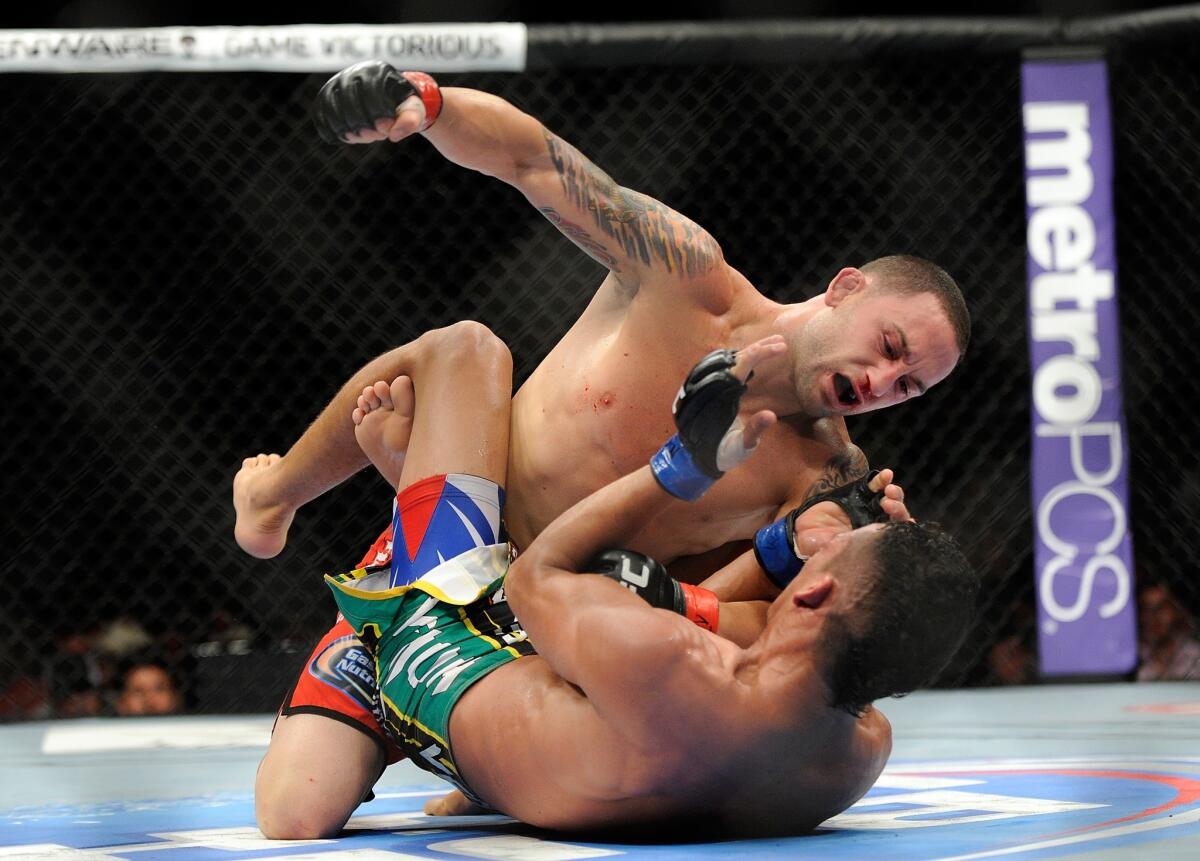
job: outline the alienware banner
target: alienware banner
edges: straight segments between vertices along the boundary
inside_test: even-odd
[[[524,23],[431,23],[384,25],[337,24],[333,25],[226,26],[53,30],[0,30],[0,72],[53,72],[216,71],[332,72],[362,60],[380,59],[402,68],[432,72],[481,71],[521,71],[525,68],[527,33]]]
[[[1029,337],[1033,387],[1032,484],[1041,672],[1047,676],[1121,674],[1136,665],[1137,649],[1131,537],[1128,520],[1127,447],[1122,407],[1112,187],[1112,152],[1106,66],[1101,60],[1025,61],[1022,72],[1027,217]]]

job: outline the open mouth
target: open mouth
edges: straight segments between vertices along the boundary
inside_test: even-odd
[[[841,374],[834,374],[833,380],[836,395],[840,404],[844,406],[853,406],[858,405],[859,399],[852,383],[849,378]]]

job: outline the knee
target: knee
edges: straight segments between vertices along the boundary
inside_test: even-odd
[[[305,840],[330,838],[339,834],[352,813],[354,805],[347,805],[338,801],[335,793],[313,793],[311,784],[298,785],[286,775],[273,775],[269,770],[265,775],[261,766],[256,780],[254,800],[256,824],[265,838],[273,840]]]
[[[472,365],[484,368],[493,374],[506,369],[511,370],[512,362],[511,354],[506,344],[484,324],[469,320],[455,323],[449,326],[426,333],[421,339],[427,341],[428,353],[431,359],[438,361],[451,361],[458,365]]]
[[[328,810],[306,809],[303,805],[265,802],[259,795],[255,803],[256,823],[264,838],[272,840],[306,840],[331,838],[339,834],[348,818]]]

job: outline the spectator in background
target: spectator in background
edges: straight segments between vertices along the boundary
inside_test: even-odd
[[[1200,642],[1197,638],[1193,620],[1179,604],[1165,583],[1151,582],[1142,586],[1138,593],[1140,663],[1137,675],[1138,681],[1161,680],[1200,680]]]
[[[179,684],[166,660],[154,653],[144,652],[131,657],[125,662],[120,676],[121,684],[116,703],[116,711],[119,716],[162,715],[179,713],[182,709],[183,699]]]

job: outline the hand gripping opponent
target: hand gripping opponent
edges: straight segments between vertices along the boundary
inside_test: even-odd
[[[664,490],[676,497],[691,501],[699,498],[715,480],[746,457],[750,450],[744,445],[742,424],[737,418],[741,397],[748,387],[732,373],[737,357],[736,351],[720,349],[708,354],[692,368],[677,395],[672,408],[678,433],[669,440],[650,461],[653,473]]]
[[[333,143],[344,140],[346,135],[374,129],[376,121],[394,119],[398,108],[413,95],[420,97],[425,110],[425,121],[417,131],[423,131],[433,125],[441,111],[442,101],[441,91],[432,77],[422,72],[399,72],[389,64],[375,59],[358,63],[340,71],[327,81],[320,90],[313,107],[313,120],[323,141]]]
[[[638,595],[654,607],[669,610],[685,617],[700,627],[716,632],[718,623],[719,603],[715,593],[701,587],[684,584],[670,577],[663,565],[651,558],[631,550],[617,549],[603,552],[592,559],[582,571],[601,575],[613,580]]]
[[[848,515],[853,529],[875,522],[882,522],[889,519],[880,505],[884,493],[871,491],[867,486],[880,470],[872,470],[864,477],[810,498],[780,519],[758,531],[754,540],[755,555],[760,565],[775,585],[782,589],[796,576],[803,567],[806,558],[801,556],[795,544],[795,522],[801,514],[821,502],[832,501]]]

